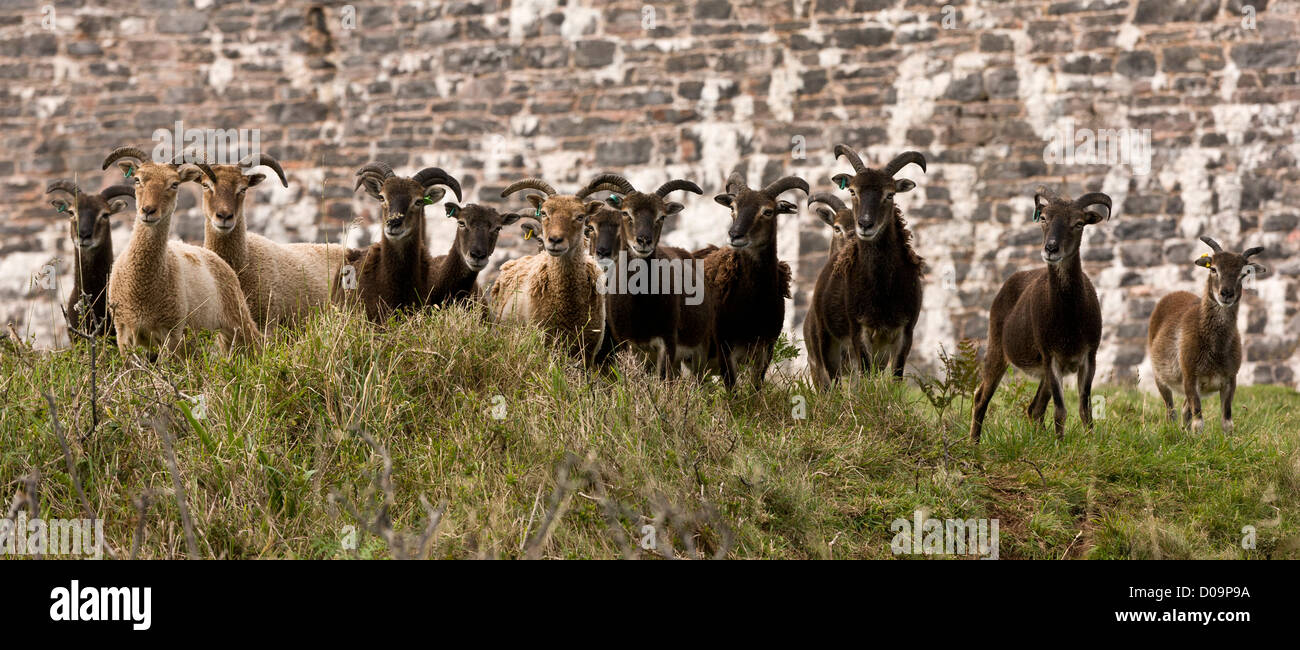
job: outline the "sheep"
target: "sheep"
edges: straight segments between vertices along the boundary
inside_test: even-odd
[[[610,344],[626,344],[651,361],[660,377],[665,379],[683,363],[700,375],[708,356],[711,320],[710,305],[703,295],[702,265],[687,250],[659,245],[664,219],[683,210],[682,204],[665,200],[668,193],[679,190],[704,193],[695,183],[683,179],[669,180],[652,193],[638,192],[627,179],[619,175],[606,173],[596,177],[577,195],[581,198],[596,191],[610,191],[606,206],[593,215],[590,222],[594,228],[593,251],[606,270],[606,336],[611,338]],[[610,290],[608,279],[611,275],[615,278],[628,278],[629,292],[618,286]],[[651,294],[651,277],[663,289]]]
[[[1248,258],[1263,252],[1263,247],[1250,248],[1240,254],[1226,251],[1213,239],[1203,235],[1200,240],[1212,249],[1213,255],[1204,255],[1194,263],[1209,270],[1202,297],[1183,291],[1171,293],[1158,302],[1149,320],[1148,343],[1157,388],[1166,405],[1169,419],[1177,423],[1172,390],[1184,395],[1183,424],[1199,434],[1203,428],[1200,394],[1219,392],[1222,406],[1222,430],[1226,435],[1233,431],[1232,404],[1236,386],[1236,376],[1242,361],[1241,341],[1237,326],[1238,305],[1243,292],[1242,281],[1247,275],[1262,276],[1268,270]]]
[[[777,199],[782,193],[795,189],[809,193],[807,181],[794,176],[780,178],[760,190],[750,189],[739,172],[730,175],[725,185],[725,192],[714,197],[715,202],[730,209],[729,245],[723,248],[707,248],[694,254],[703,258],[706,294],[712,303],[714,347],[713,358],[728,389],[734,387],[739,364],[744,361],[751,364],[750,380],[755,390],[760,390],[784,321],[784,299],[790,297],[791,271],[789,265],[778,260],[776,246],[776,219],[778,215],[797,213],[797,205]]]
[[[328,303],[334,274],[341,265],[346,251],[342,245],[309,243],[279,244],[259,234],[248,232],[244,209],[247,191],[267,178],[262,173],[244,174],[245,171],[264,165],[274,171],[284,187],[289,187],[284,172],[277,159],[265,154],[250,154],[233,165],[197,163],[204,175],[200,180],[204,217],[204,247],[220,256],[235,271],[255,322],[264,332],[269,326],[301,322],[312,310]]]
[[[458,229],[448,253],[434,258],[429,268],[430,304],[438,305],[450,302],[478,305],[482,295],[477,284],[478,274],[487,266],[489,258],[495,250],[501,229],[520,220],[521,215],[513,212],[503,214],[490,207],[472,203],[462,206],[448,201],[444,206],[447,217],[457,221]]]
[[[74,283],[66,310],[70,330],[93,335],[101,333],[113,334],[113,325],[107,309],[107,288],[113,262],[113,251],[110,216],[127,208],[124,196],[134,198],[134,187],[125,184],[113,185],[97,193],[84,193],[72,179],[59,179],[48,184],[46,193],[63,192],[72,197],[71,202],[57,195],[50,202],[60,213],[70,213],[70,234],[74,247]]]
[[[223,351],[232,347],[260,345],[260,336],[232,268],[215,253],[203,248],[168,239],[180,184],[200,179],[204,172],[193,163],[153,163],[139,147],[117,147],[102,163],[105,171],[114,161],[134,183],[137,214],[127,249],[113,264],[108,287],[109,310],[114,323],[119,351],[124,354],[137,345],[158,346],[174,353],[181,347],[185,330],[216,330]]]
[[[830,193],[821,192],[811,195],[808,202],[810,207],[819,202],[824,205],[815,209],[816,214],[824,223],[832,228],[832,235],[828,255],[828,260],[833,260],[841,249],[849,242],[849,237],[855,230],[855,223],[852,210],[845,205],[842,200]]]
[[[364,187],[367,194],[379,202],[383,227],[380,240],[365,249],[347,251],[345,265],[335,282],[333,295],[336,302],[360,301],[371,322],[383,323],[394,311],[421,307],[446,300],[447,286],[440,286],[439,267],[428,250],[425,239],[424,208],[444,198],[448,187],[460,201],[461,189],[458,181],[440,168],[432,167],[423,169],[410,178],[397,176],[386,162],[373,161],[358,169],[356,189]],[[345,275],[356,280],[355,290],[343,283]]]
[[[850,233],[855,230],[853,213],[838,197],[828,193],[815,193],[808,199],[809,206],[820,203],[825,205],[817,207],[815,211],[821,220],[831,227],[833,231],[826,263],[819,275],[814,291],[815,296],[830,279],[837,256],[846,244]],[[807,312],[803,325],[803,331],[810,372],[815,381],[829,381],[823,378],[825,351],[821,343],[824,330],[818,310],[811,307]],[[860,341],[855,333],[851,338],[852,349],[851,358],[857,360],[859,367],[865,367]],[[854,325],[851,321],[849,327]]]
[[[522,190],[532,190],[543,193],[526,196],[540,222],[544,252],[510,261],[503,265],[490,293],[492,317],[499,322],[521,322],[535,324],[591,367],[604,339],[605,302],[600,294],[602,271],[589,254],[584,238],[587,221],[606,204],[600,201],[583,202],[577,195],[561,195],[549,184],[539,178],[528,178],[509,184],[500,195],[505,197]]]
[[[972,440],[978,444],[987,407],[1009,363],[1041,381],[1027,411],[1030,418],[1041,424],[1049,396],[1053,402],[1056,437],[1063,440],[1066,415],[1061,384],[1061,374],[1076,372],[1079,386],[1079,416],[1088,432],[1092,428],[1091,389],[1102,326],[1100,306],[1093,285],[1082,270],[1079,249],[1085,227],[1110,218],[1111,198],[1102,192],[1090,192],[1072,201],[1040,187],[1036,195],[1034,221],[1041,223],[1043,234],[1042,256],[1047,268],[1018,272],[1009,277],[994,298],[989,317],[989,348],[982,367],[982,381],[975,395],[970,433]]]
[[[893,178],[896,173],[911,163],[926,171],[925,156],[915,151],[901,153],[880,170],[868,168],[853,149],[841,143],[834,148],[836,157],[845,156],[853,167],[854,174],[836,174],[832,179],[840,189],[847,189],[852,197],[851,222],[852,234],[846,233],[839,252],[820,273],[804,329],[812,375],[820,388],[838,379],[843,355],[851,350],[865,370],[889,366],[895,378],[902,379],[922,304],[924,263],[911,246],[911,235],[893,196],[914,189],[914,181]]]

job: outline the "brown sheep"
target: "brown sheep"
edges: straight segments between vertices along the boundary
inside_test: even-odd
[[[1200,298],[1189,292],[1181,291],[1169,294],[1158,302],[1149,320],[1148,343],[1156,384],[1171,421],[1177,422],[1172,391],[1184,394],[1183,424],[1198,434],[1203,428],[1201,393],[1219,392],[1222,406],[1222,429],[1225,434],[1233,432],[1232,404],[1242,357],[1241,341],[1237,323],[1238,308],[1243,291],[1242,281],[1249,276],[1260,277],[1268,271],[1261,265],[1248,259],[1264,251],[1262,247],[1251,248],[1239,254],[1223,250],[1215,240],[1204,236],[1200,239],[1213,250],[1213,255],[1205,255],[1195,261],[1196,266],[1209,269],[1204,290]]]
[[[107,308],[107,290],[114,257],[112,241],[110,216],[127,208],[126,197],[134,198],[134,187],[124,184],[110,186],[98,193],[83,193],[72,179],[59,179],[48,184],[46,193],[63,192],[72,197],[72,202],[56,195],[50,202],[59,212],[70,214],[70,234],[74,247],[74,285],[66,309],[69,328],[84,334],[113,333],[113,324]]]
[[[1080,245],[1085,227],[1099,223],[1110,217],[1111,197],[1099,192],[1088,193],[1072,201],[1041,188],[1035,196],[1035,221],[1041,223],[1043,234],[1042,256],[1047,268],[1014,273],[1003,285],[993,301],[989,317],[989,347],[983,364],[981,384],[975,393],[970,438],[978,443],[988,405],[1009,363],[1041,381],[1027,412],[1030,418],[1041,424],[1049,397],[1054,405],[1054,420],[1057,439],[1063,439],[1066,415],[1060,376],[1076,372],[1079,389],[1079,415],[1087,431],[1092,429],[1091,390],[1102,329],[1101,309],[1093,286],[1081,268]]]

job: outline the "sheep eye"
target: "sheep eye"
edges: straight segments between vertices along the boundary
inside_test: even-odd
[[[179,182],[173,182],[170,187],[170,189],[174,190],[178,189],[179,185]]]
[[[1210,269],[1209,269],[1211,273],[1217,275],[1217,269],[1210,267]]]
[[[463,221],[458,220],[458,227],[461,228],[465,228],[467,224]]]

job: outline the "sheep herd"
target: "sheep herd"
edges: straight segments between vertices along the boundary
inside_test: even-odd
[[[806,180],[790,175],[753,189],[735,172],[714,199],[732,215],[725,245],[691,251],[660,244],[663,222],[684,207],[668,197],[675,192],[704,193],[692,180],[672,179],[651,192],[638,191],[624,176],[604,172],[572,194],[562,194],[541,178],[511,182],[501,197],[526,192],[526,208],[514,213],[463,201],[458,180],[434,166],[404,178],[382,161],[369,162],[356,172],[356,187],[380,204],[381,239],[364,249],[313,243],[282,244],[248,231],[243,209],[248,190],[268,178],[255,170],[265,166],[288,188],[281,164],[267,154],[252,154],[233,164],[212,164],[192,150],[160,163],[136,147],[118,147],[105,158],[103,170],[116,163],[127,181],[92,195],[65,178],[48,184],[54,208],[70,215],[75,252],[74,285],[67,312],[70,330],[115,336],[119,350],[182,351],[194,331],[215,331],[223,348],[259,345],[268,329],[294,326],[325,305],[361,309],[372,322],[385,322],[393,313],[460,302],[478,307],[493,321],[531,324],[588,366],[602,366],[620,349],[630,350],[660,377],[718,375],[729,390],[747,365],[749,383],[761,389],[784,321],[784,301],[791,296],[791,268],[777,258],[776,231],[779,216],[799,212],[796,203],[780,198],[798,189],[833,233],[828,257],[816,283],[803,331],[812,381],[823,390],[848,371],[888,371],[902,378],[921,307],[925,267],[894,197],[917,186],[897,174],[909,165],[927,169],[922,153],[906,151],[879,168],[868,167],[854,150],[842,143],[833,150],[853,171],[832,176],[833,189],[814,194]],[[970,437],[978,443],[989,402],[1009,364],[1040,380],[1027,414],[1040,423],[1051,399],[1057,436],[1063,436],[1066,415],[1061,380],[1067,372],[1078,376],[1080,420],[1091,428],[1091,388],[1103,324],[1098,298],[1079,262],[1083,230],[1110,218],[1111,198],[1097,191],[1072,199],[1040,187],[1033,218],[1043,228],[1042,268],[1019,271],[1006,280],[990,307],[988,347],[971,417]],[[1203,296],[1178,291],[1161,299],[1150,319],[1149,346],[1159,392],[1176,422],[1173,391],[1184,394],[1183,425],[1202,430],[1200,393],[1221,392],[1224,432],[1232,429],[1231,404],[1242,353],[1236,313],[1245,280],[1266,270],[1248,259],[1263,248],[1234,253],[1202,236],[1212,252],[1194,262],[1208,272]],[[544,250],[506,262],[485,296],[476,283],[504,227],[516,224]],[[169,239],[180,186],[192,182],[202,187],[203,247]],[[451,192],[442,209],[459,227],[449,252],[436,257],[427,249],[424,211]],[[136,201],[136,216],[127,249],[114,259],[109,217],[126,209],[127,196]],[[648,269],[655,282],[610,283],[610,277]],[[834,191],[849,193],[847,205]]]

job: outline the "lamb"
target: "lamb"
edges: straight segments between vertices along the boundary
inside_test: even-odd
[[[1110,218],[1111,197],[1099,192],[1088,193],[1072,201],[1040,187],[1035,197],[1035,222],[1040,222],[1043,232],[1042,256],[1047,268],[1014,273],[1003,285],[993,301],[989,318],[989,347],[982,369],[982,382],[975,394],[970,433],[972,440],[978,444],[987,407],[1009,363],[1041,381],[1027,412],[1030,418],[1041,424],[1049,396],[1054,404],[1055,432],[1063,440],[1066,415],[1061,384],[1061,374],[1076,372],[1079,386],[1079,416],[1088,432],[1092,430],[1091,389],[1102,326],[1100,306],[1093,286],[1082,270],[1079,249],[1085,227]]]
[[[606,204],[599,201],[583,202],[577,195],[561,195],[549,184],[539,178],[527,178],[511,184],[502,191],[502,198],[525,189],[542,193],[526,196],[540,222],[544,252],[513,260],[503,265],[490,293],[492,317],[499,322],[519,322],[535,324],[589,366],[593,364],[604,338],[605,302],[599,293],[603,272],[589,254],[584,237],[588,219]]]
[[[221,348],[260,345],[260,335],[252,319],[237,278],[230,266],[213,251],[168,239],[180,184],[200,179],[204,171],[190,163],[155,163],[138,147],[118,147],[104,161],[103,170],[116,161],[126,177],[134,180],[137,215],[126,251],[113,264],[108,287],[108,302],[120,353],[125,354],[137,345],[177,352],[183,343],[185,330],[216,330]]]
[[[429,283],[431,290],[428,303],[435,306],[447,303],[480,304],[481,294],[477,284],[478,274],[487,266],[489,258],[495,250],[501,229],[518,221],[522,217],[517,213],[501,213],[490,207],[472,203],[462,206],[448,201],[444,206],[448,218],[456,219],[458,227],[457,234],[447,254],[436,257],[430,266]]]
[[[855,230],[853,212],[837,197],[829,193],[815,193],[809,199],[809,206],[819,203],[824,204],[814,209],[820,219],[833,229],[832,235],[826,263],[819,275],[814,292],[828,282],[838,254],[845,246],[850,233]],[[822,386],[829,384],[829,379],[825,377],[824,368],[825,349],[819,345],[824,329],[818,310],[810,308],[807,313],[803,325],[803,333],[809,362],[810,372],[815,381],[825,382]],[[860,368],[866,365],[859,340],[856,334],[851,337],[852,347],[851,359],[855,359]]]
[[[832,236],[827,260],[833,260],[841,249],[849,242],[849,238],[856,228],[853,213],[839,198],[832,194],[824,192],[812,194],[808,202],[810,207],[817,203],[824,204],[814,209],[817,215],[825,224],[832,227]]]
[[[652,193],[639,192],[623,176],[606,173],[596,177],[577,195],[581,198],[597,191],[613,192],[606,200],[609,205],[598,211],[591,219],[595,231],[594,252],[609,277],[628,279],[610,288],[607,283],[605,296],[606,334],[614,345],[627,345],[652,362],[659,376],[665,379],[684,363],[697,375],[702,374],[709,353],[711,320],[710,305],[703,294],[702,266],[687,250],[659,245],[664,219],[683,210],[682,204],[665,200],[668,193],[679,190],[704,193],[695,183],[680,179],[667,181]]]
[[[1242,361],[1241,341],[1237,326],[1238,305],[1243,292],[1242,281],[1249,275],[1260,277],[1268,271],[1248,258],[1263,252],[1263,247],[1250,248],[1240,254],[1226,251],[1213,239],[1203,235],[1200,240],[1212,249],[1214,255],[1204,255],[1194,263],[1209,270],[1202,297],[1183,291],[1171,293],[1159,301],[1149,320],[1148,344],[1157,387],[1166,405],[1169,419],[1177,423],[1172,390],[1184,395],[1183,424],[1199,434],[1203,428],[1201,393],[1219,392],[1222,406],[1222,430],[1226,435],[1233,431],[1232,404],[1236,386],[1236,376]]]
[[[755,390],[760,390],[784,321],[784,299],[790,297],[791,271],[789,265],[778,260],[776,246],[776,215],[797,213],[796,204],[777,199],[782,193],[795,189],[808,193],[810,188],[805,180],[792,176],[780,178],[760,190],[750,189],[738,171],[727,178],[725,193],[714,196],[716,202],[730,209],[732,221],[729,231],[729,246],[722,248],[707,248],[694,254],[704,260],[705,290],[711,302],[714,342],[713,358],[720,370],[724,384],[730,389],[735,385],[739,364],[747,361],[750,365],[750,381]]]
[[[86,334],[113,333],[113,325],[107,309],[107,288],[113,262],[113,251],[110,216],[128,207],[124,197],[134,198],[134,187],[125,184],[113,185],[97,193],[84,193],[72,179],[61,179],[50,182],[45,193],[64,192],[72,198],[71,202],[57,195],[50,202],[60,213],[67,212],[70,216],[70,235],[74,245],[74,283],[66,310],[69,328]]]
[[[804,329],[811,371],[817,385],[824,388],[839,377],[843,355],[852,350],[865,371],[889,365],[895,378],[902,378],[922,303],[924,262],[911,247],[911,234],[893,197],[898,193],[911,191],[916,183],[906,179],[895,179],[893,175],[911,163],[925,170],[925,156],[912,150],[898,155],[881,170],[868,168],[852,149],[842,144],[835,146],[835,155],[847,157],[855,174],[838,174],[831,180],[852,194],[852,236],[846,232],[841,247],[819,276]]]
[[[218,254],[235,271],[255,322],[264,332],[269,326],[301,322],[315,309],[329,302],[331,286],[346,252],[342,245],[309,243],[279,244],[259,234],[247,232],[244,205],[248,189],[258,185],[267,178],[262,173],[244,174],[245,171],[264,165],[274,171],[284,187],[289,187],[284,172],[277,159],[265,154],[251,154],[233,165],[212,165],[202,162],[197,165],[205,174],[199,181],[202,188],[202,206],[205,217],[204,247]]]
[[[333,294],[335,302],[360,301],[371,322],[384,322],[395,311],[422,307],[447,298],[446,287],[439,287],[438,267],[426,246],[423,209],[445,197],[447,187],[461,200],[461,189],[458,181],[440,168],[432,167],[423,169],[410,178],[396,176],[390,166],[375,160],[358,169],[356,189],[364,187],[367,194],[379,202],[384,227],[379,241],[364,249],[347,251],[343,268],[335,282]],[[345,277],[356,280],[355,288],[350,288],[344,281]]]

